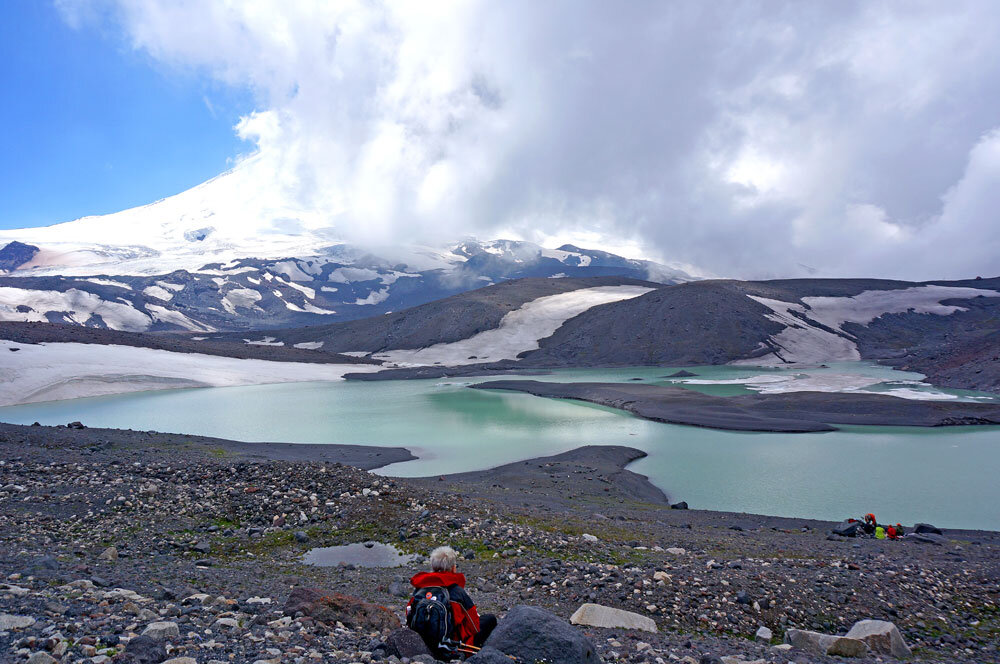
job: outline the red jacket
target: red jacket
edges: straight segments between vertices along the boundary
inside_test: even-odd
[[[442,587],[448,589],[451,597],[451,605],[456,637],[464,643],[471,644],[473,638],[480,630],[480,623],[477,610],[473,602],[464,589],[466,581],[464,574],[452,572],[421,572],[411,578],[411,583],[415,588]],[[413,601],[411,599],[407,606],[407,614]],[[453,586],[458,586],[459,590],[453,590]]]

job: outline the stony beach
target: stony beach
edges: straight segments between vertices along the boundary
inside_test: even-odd
[[[301,562],[310,548],[379,541],[422,556],[438,544],[450,543],[462,556],[459,566],[481,611],[505,615],[518,605],[538,606],[566,620],[585,602],[623,609],[653,620],[658,631],[582,626],[573,629],[591,640],[603,662],[760,662],[895,661],[894,655],[867,649],[854,659],[816,654],[796,629],[843,636],[859,620],[874,619],[894,623],[916,661],[1000,662],[1000,533],[944,530],[940,543],[861,540],[829,535],[833,524],[806,520],[670,508],[661,492],[623,466],[642,453],[624,448],[595,447],[461,476],[406,480],[386,478],[365,470],[409,457],[404,449],[249,444],[152,432],[0,425],[0,660],[7,662],[256,662],[280,663],[401,661],[386,641],[409,596],[408,576],[425,567],[420,560],[396,568],[310,567]],[[389,608],[387,612],[349,603],[333,616],[321,604],[337,593]]]

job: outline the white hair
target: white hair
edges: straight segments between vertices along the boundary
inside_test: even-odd
[[[443,546],[435,549],[431,552],[430,561],[432,571],[437,572],[451,571],[457,565],[457,554],[455,550],[447,546]]]

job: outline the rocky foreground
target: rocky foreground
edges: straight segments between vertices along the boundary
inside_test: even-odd
[[[386,478],[336,462],[336,446],[302,446],[294,456],[286,450],[143,432],[0,426],[0,662],[266,662],[281,663],[403,661],[396,627],[410,590],[405,579],[423,566],[419,560],[399,568],[309,567],[301,562],[309,548],[370,541],[392,543],[407,553],[426,554],[434,545],[449,543],[461,552],[470,592],[483,612],[499,613],[509,639],[528,639],[515,630],[541,624],[560,644],[567,661],[645,662],[890,662],[903,653],[892,639],[836,639],[867,618],[892,622],[915,661],[1000,662],[1000,533],[946,531],[941,544],[848,539],[832,536],[829,523],[674,509],[640,477],[621,468],[636,452],[619,448],[595,448],[454,478],[405,481]],[[566,621],[587,603],[636,613],[623,628],[570,627]],[[345,459],[377,465],[371,454],[399,457],[400,450],[345,450]],[[608,620],[600,608],[579,612],[578,623]],[[495,653],[478,655],[477,662],[513,661]],[[310,451],[325,454],[323,461],[309,461]]]

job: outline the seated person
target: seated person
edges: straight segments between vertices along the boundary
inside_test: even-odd
[[[465,575],[456,572],[457,562],[457,554],[452,548],[444,546],[434,549],[430,556],[431,572],[421,572],[412,577],[411,583],[416,590],[439,587],[445,589],[448,593],[453,624],[451,640],[480,648],[497,624],[497,618],[491,614],[479,615],[474,602],[465,589]],[[413,627],[411,612],[422,597],[416,591],[407,606],[407,625]],[[436,644],[428,644],[433,649]],[[428,635],[422,634],[426,641]]]

